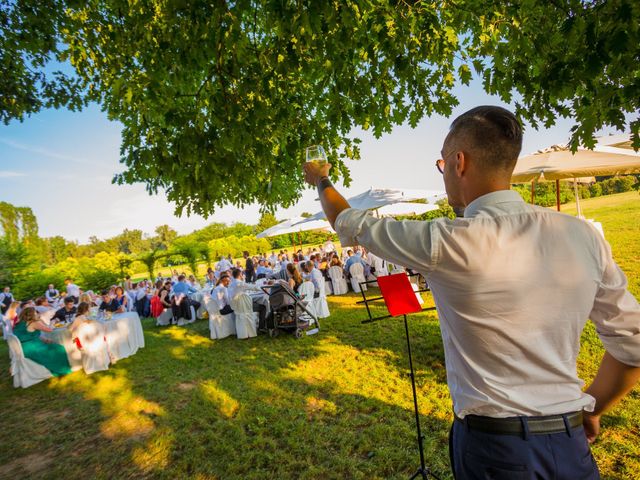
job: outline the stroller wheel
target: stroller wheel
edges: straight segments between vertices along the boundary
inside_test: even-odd
[[[273,338],[277,336],[278,334],[278,330],[276,329],[269,329],[268,332],[270,337]]]
[[[303,330],[299,328],[297,328],[294,333],[295,337],[296,338],[298,339],[302,337],[303,335]]]

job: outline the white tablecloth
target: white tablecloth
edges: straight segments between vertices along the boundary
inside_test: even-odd
[[[138,349],[145,346],[144,336],[139,315],[135,312],[125,312],[127,313],[114,314],[111,319],[104,322],[107,341],[113,363],[123,358],[126,358],[136,353]]]
[[[105,328],[105,334],[112,362],[128,357],[136,353],[138,349],[145,346],[144,336],[139,316],[136,312],[125,312],[127,313],[114,314],[111,319],[102,322]],[[76,370],[82,367],[81,353],[73,341],[69,327],[65,326],[66,327],[56,328],[50,333],[43,333],[42,336],[64,346],[72,369]]]

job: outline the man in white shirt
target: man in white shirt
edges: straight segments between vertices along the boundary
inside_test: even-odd
[[[317,297],[321,289],[321,285],[325,280],[320,270],[316,268],[314,262],[311,260],[305,262],[303,267],[306,274],[306,278],[311,281],[314,285],[315,295]]]
[[[317,185],[323,209],[344,245],[359,244],[387,260],[416,270],[426,277],[437,304],[446,359],[448,383],[455,415],[450,438],[451,464],[456,478],[600,478],[588,446],[599,433],[600,416],[635,386],[640,376],[640,305],[628,291],[626,278],[613,260],[609,244],[586,222],[551,210],[526,204],[517,193],[509,190],[511,176],[522,145],[522,129],[513,114],[498,107],[477,107],[457,118],[452,124],[436,166],[443,174],[449,203],[456,208],[464,208],[464,217],[425,222],[378,219],[352,208],[327,179],[330,165],[304,164],[306,182]],[[581,332],[588,317],[595,323],[606,352],[594,381],[585,392],[575,370]]]
[[[222,256],[219,261],[216,265],[216,270],[217,274],[216,276],[220,277],[220,275],[224,272],[230,271],[233,267],[232,265],[226,257]]]
[[[74,284],[70,278],[66,278],[68,279],[65,279],[66,291],[66,297],[69,298],[69,297],[73,298],[75,304],[76,303],[77,303],[79,299],[80,295],[80,289],[78,286]]]
[[[231,278],[228,274],[224,273],[221,277],[218,286],[213,290],[212,295],[217,302],[219,307],[220,313],[224,315],[234,312],[230,304],[230,299],[227,288],[231,282]]]

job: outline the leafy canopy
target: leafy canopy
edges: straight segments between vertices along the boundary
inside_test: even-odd
[[[517,114],[535,125],[550,125],[559,117],[575,117],[572,145],[593,144],[592,133],[601,126],[630,127],[635,149],[640,148],[639,119],[626,120],[625,114],[636,114],[640,105],[640,2],[633,0],[584,0],[503,2],[498,0],[404,1],[342,0],[338,1],[248,0],[213,2],[170,0],[15,1],[0,0],[0,117],[6,123],[50,106],[75,109],[96,100],[110,117],[123,123],[121,154],[125,170],[114,177],[116,183],[144,182],[151,193],[163,189],[179,210],[209,215],[217,205],[259,203],[266,209],[293,205],[303,189],[300,167],[305,146],[323,143],[334,166],[333,175],[350,181],[345,159],[359,158],[358,139],[350,135],[354,128],[372,129],[376,137],[404,122],[414,126],[425,116],[450,113],[457,102],[451,91],[457,83],[468,84],[474,70],[483,80],[484,89],[508,101],[515,99]],[[51,73],[50,61],[70,62],[76,74]]]

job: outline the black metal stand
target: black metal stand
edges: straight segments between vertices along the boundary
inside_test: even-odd
[[[413,366],[408,326],[407,315],[403,315],[404,319],[405,332],[406,336],[408,353],[410,370],[410,375],[412,388],[417,435],[418,446],[420,458],[420,466],[414,474],[409,479],[412,480],[420,477],[427,480],[429,476],[439,480],[437,476],[433,474],[429,468],[425,465],[424,448],[423,442],[424,438],[421,432],[418,407],[416,386],[415,385],[415,378]]]
[[[424,446],[423,442],[424,438],[421,431],[419,416],[418,402],[410,341],[407,314],[403,315],[409,362],[414,408],[418,447],[420,459],[420,466],[414,474],[410,478],[410,480],[418,478],[426,480],[430,477],[437,480],[441,480],[425,464]],[[362,284],[367,284],[374,283],[374,281],[360,283],[363,300],[356,303],[364,303],[368,314],[368,318],[360,323],[370,323],[387,318],[391,318],[391,315],[385,315],[377,317],[373,317],[368,303],[384,299],[381,296],[372,298],[367,298],[365,292],[362,288]],[[423,309],[423,311],[435,310],[435,307]],[[428,287],[418,292],[429,291]]]

